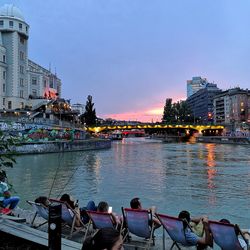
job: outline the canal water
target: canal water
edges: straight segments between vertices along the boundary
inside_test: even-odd
[[[14,185],[15,191],[21,198],[20,207],[28,208],[27,200],[33,200],[41,194],[55,198],[66,192],[72,194],[74,198],[79,200],[80,205],[84,206],[88,200],[93,200],[97,203],[102,200],[106,200],[117,214],[121,213],[121,206],[128,207],[130,199],[139,196],[144,207],[157,206],[159,212],[175,216],[183,209],[188,210],[194,215],[208,215],[210,219],[216,220],[227,217],[233,223],[238,223],[243,228],[250,228],[250,160],[249,147],[237,145],[173,143],[169,144],[160,141],[141,138],[127,138],[120,141],[113,142],[111,149],[95,151],[76,152],[60,154],[26,155],[17,157],[17,163],[13,169],[8,170],[9,179]]]

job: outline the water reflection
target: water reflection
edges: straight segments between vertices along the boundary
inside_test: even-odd
[[[33,200],[39,195],[48,195],[51,188],[51,196],[55,197],[64,192],[71,193],[83,206],[90,198],[96,201],[107,200],[113,207],[114,211],[120,213],[121,206],[129,206],[130,199],[136,196],[141,197],[144,207],[156,205],[160,212],[172,215],[177,215],[179,211],[185,209],[189,210],[194,214],[207,214],[213,219],[226,217],[237,223],[242,224],[245,228],[250,226],[245,222],[250,218],[249,210],[250,202],[248,198],[250,194],[250,184],[249,179],[250,173],[249,148],[241,146],[205,144],[164,144],[160,142],[151,142],[144,139],[140,141],[120,142],[112,143],[112,148],[108,150],[92,151],[59,154],[39,155],[30,155],[18,157],[16,166],[8,171],[10,177],[15,188],[22,199],[21,205],[26,207],[25,200]]]
[[[215,165],[216,167],[215,156],[215,151],[216,145],[214,144],[206,144],[205,146],[207,150],[207,162],[206,160],[207,166],[208,184],[208,188],[211,189],[215,188],[215,186],[213,180],[215,176],[217,171],[216,170]]]

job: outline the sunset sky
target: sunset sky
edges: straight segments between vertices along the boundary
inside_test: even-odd
[[[17,6],[22,12],[26,21],[30,26],[29,49],[29,58],[39,64],[47,68],[51,65],[52,72],[56,71],[58,76],[62,81],[62,98],[71,99],[71,103],[86,103],[87,95],[92,95],[98,117],[120,119],[144,121],[160,121],[165,100],[170,97],[175,101],[186,98],[186,81],[194,76],[202,76],[215,83],[222,89],[238,86],[245,88],[250,88],[250,14],[250,0],[236,1],[220,0],[115,0],[28,0],[4,1],[0,0],[1,5],[11,3]]]

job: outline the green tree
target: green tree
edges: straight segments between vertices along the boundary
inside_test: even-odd
[[[0,174],[6,176],[6,174],[5,169],[8,167],[13,167],[14,163],[16,163],[16,162],[13,155],[11,154],[12,152],[11,146],[14,146],[16,143],[12,136],[5,136],[1,130],[0,132]]]
[[[168,123],[174,122],[175,118],[175,112],[173,107],[172,100],[171,98],[167,98],[165,103],[164,110],[163,114],[162,121]]]
[[[97,115],[96,117],[96,112],[94,107],[94,103],[92,101],[92,96],[90,95],[88,95],[85,108],[85,111],[81,118],[82,123],[86,123],[87,126],[95,125],[96,123]]]

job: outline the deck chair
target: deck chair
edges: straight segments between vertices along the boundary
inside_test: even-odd
[[[186,247],[190,245],[188,243],[186,240],[184,232],[183,224],[183,220],[176,217],[174,217],[157,213],[156,214],[157,217],[161,223],[163,227],[163,249],[165,250],[165,231],[167,232],[171,239],[172,239],[173,243],[170,248],[170,250],[175,246],[179,249],[181,249],[180,245],[182,245]]]
[[[95,233],[95,229],[99,229],[107,227],[112,227],[116,229],[117,229],[118,225],[119,224],[116,224],[112,214],[104,212],[88,211],[86,211],[90,219],[88,223],[87,230],[84,239],[85,240],[87,235],[90,234],[91,226],[92,225]]]
[[[66,228],[67,227],[69,226],[70,227],[70,231],[69,235],[66,235],[66,238],[72,238],[74,232],[75,233],[80,232],[84,230],[85,228],[85,226],[80,220],[81,226],[80,228],[76,228],[75,224],[76,220],[76,211],[69,206],[68,205],[67,203],[56,199],[49,199],[50,201],[51,202],[55,204],[60,204],[61,206],[61,215],[63,223],[62,226]]]
[[[239,232],[248,247],[248,243],[247,241],[244,237],[238,226],[239,225],[227,224],[229,223],[224,223],[213,221],[209,221],[209,226],[215,243],[223,250],[243,250],[243,248],[240,243],[238,236],[235,230],[238,230]]]
[[[147,210],[139,210],[135,209],[125,208],[122,207],[122,211],[124,224],[125,229],[127,233],[124,238],[124,239],[129,242],[124,245],[130,246],[134,246],[138,248],[150,249],[151,245],[151,244],[155,245],[153,234],[154,230],[154,225],[155,227],[153,220],[152,212]],[[132,244],[131,239],[131,234],[144,239],[141,241],[134,241],[136,244],[136,242],[140,243],[144,243],[144,246],[135,244]]]
[[[31,226],[35,228],[38,228],[47,223],[48,223],[49,213],[49,212],[48,208],[43,205],[44,204],[34,202],[32,201],[25,201],[34,208],[35,212],[35,214],[31,222]],[[46,221],[44,222],[43,222],[36,226],[34,225],[36,217],[38,216],[36,215],[38,215],[44,219]]]

